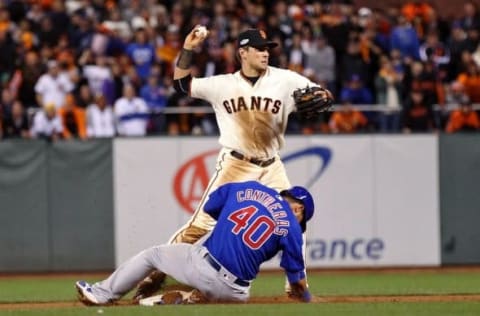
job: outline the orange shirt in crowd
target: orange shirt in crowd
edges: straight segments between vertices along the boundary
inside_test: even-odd
[[[335,133],[354,133],[358,131],[362,127],[366,126],[368,121],[364,114],[358,111],[354,110],[343,111],[335,112],[331,117],[329,123],[331,131]]]
[[[446,132],[453,133],[463,129],[463,128],[476,129],[480,129],[480,121],[478,116],[475,111],[471,111],[465,112],[461,110],[453,110],[450,114],[448,123],[446,127]]]
[[[401,10],[403,15],[407,18],[408,21],[413,21],[416,17],[420,17],[424,22],[429,22],[433,9],[429,4],[425,2],[421,3],[417,3],[409,2],[403,6]]]
[[[466,73],[462,73],[458,76],[457,81],[461,83],[462,83],[465,88],[465,91],[469,97],[473,104],[474,103],[480,103],[480,75],[473,75]]]
[[[60,117],[61,117],[63,128],[63,134],[62,136],[66,139],[70,139],[76,135],[72,135],[68,128],[69,120],[73,119],[76,125],[79,138],[83,139],[87,139],[86,122],[86,115],[84,110],[80,108],[76,107],[70,110],[65,109],[65,107],[61,107],[58,111]]]

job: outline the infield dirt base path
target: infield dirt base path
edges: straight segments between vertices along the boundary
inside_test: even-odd
[[[312,303],[377,303],[410,302],[445,302],[480,301],[480,294],[445,294],[443,295],[390,295],[346,296],[317,296],[312,299]],[[420,272],[424,273],[467,272],[480,271],[480,266],[466,266],[462,267],[439,268],[437,267],[429,268],[416,268],[398,269],[394,268],[378,269],[354,269],[346,270],[342,269],[334,270],[321,270],[315,272],[317,273],[328,273],[349,274],[364,273],[370,271],[377,273],[416,273]],[[0,310],[50,309],[55,308],[84,307],[83,303],[76,301],[25,302],[17,303],[0,303]],[[74,273],[45,273],[43,274],[8,274],[0,275],[0,280],[8,279],[35,278],[42,279],[57,276],[67,276],[71,275],[77,277],[82,274]],[[298,302],[285,296],[277,296],[273,297],[251,297],[247,304],[290,304]],[[113,306],[131,306],[135,305],[131,300],[121,300]],[[176,285],[174,286],[167,286],[168,290],[185,289],[181,286]],[[95,276],[100,277],[105,275],[105,273],[94,274],[85,272],[85,276]]]
[[[380,303],[403,302],[448,302],[471,301],[480,301],[480,294],[473,294],[471,295],[413,295],[391,296],[336,296],[314,297],[312,300],[313,303]],[[11,303],[0,303],[0,310],[38,309],[66,308],[71,307],[83,307],[84,305],[77,301],[58,301],[56,302],[33,302]],[[276,297],[252,297],[247,304],[277,304],[282,303],[286,304],[299,303],[284,296]],[[122,300],[111,306],[133,306],[135,304],[127,300]],[[217,303],[209,303],[212,304],[219,304]]]

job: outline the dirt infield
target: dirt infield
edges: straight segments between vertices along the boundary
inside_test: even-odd
[[[340,296],[317,296],[312,298],[312,303],[367,303],[422,302],[458,302],[475,301],[480,302],[480,294],[435,294],[431,295],[364,295],[350,296],[346,295]],[[463,267],[437,268],[439,267],[427,268],[406,268],[370,269],[332,269],[312,270],[316,273],[320,274],[325,273],[332,274],[352,274],[373,272],[376,273],[396,273],[401,272],[424,273],[467,272],[480,271],[480,266],[461,266]],[[20,310],[43,309],[50,309],[76,307],[84,307],[83,304],[76,300],[74,301],[25,302],[0,302],[0,310]],[[52,273],[0,274],[0,280],[22,279],[24,278],[33,279],[43,279],[62,276],[66,277],[71,275],[77,277],[82,274],[69,272],[71,273]],[[247,304],[290,304],[298,302],[283,295],[282,296],[266,297],[252,297]],[[131,300],[121,300],[114,305],[117,306],[131,306],[135,305]],[[83,273],[89,277],[100,277],[105,276],[106,272],[100,273]],[[188,290],[176,285],[168,286],[165,290]],[[263,271],[262,274],[277,273],[279,272],[267,272]]]
[[[474,294],[470,295],[415,295],[393,296],[336,296],[314,297],[311,303],[382,303],[405,302],[450,302],[473,301],[480,301],[480,294]],[[0,310],[50,309],[57,308],[79,307],[83,307],[83,304],[77,301],[58,301],[56,302],[33,302],[11,303],[0,303]],[[296,302],[284,296],[279,296],[275,297],[252,297],[247,304],[291,304]],[[124,300],[118,302],[113,306],[132,306],[135,304],[130,301]]]

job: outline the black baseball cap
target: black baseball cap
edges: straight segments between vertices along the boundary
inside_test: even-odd
[[[263,30],[255,29],[249,29],[239,34],[238,39],[238,47],[242,47],[249,46],[257,48],[264,47],[272,48],[278,46],[278,43],[271,41],[267,40],[266,34]]]

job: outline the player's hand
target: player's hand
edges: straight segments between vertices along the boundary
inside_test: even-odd
[[[326,100],[329,99],[333,100],[334,99],[333,95],[328,89],[324,88],[325,89],[315,91],[314,94],[320,96],[321,98]]]
[[[289,298],[307,303],[311,301],[312,297],[308,289],[305,278],[296,283],[290,283],[290,290],[287,294]]]
[[[204,37],[200,32],[196,32],[198,27],[199,29],[200,25],[196,25],[188,35],[186,36],[183,47],[186,49],[191,50],[196,48],[202,44],[204,40],[208,37],[209,33],[209,31],[207,31],[207,33]]]

